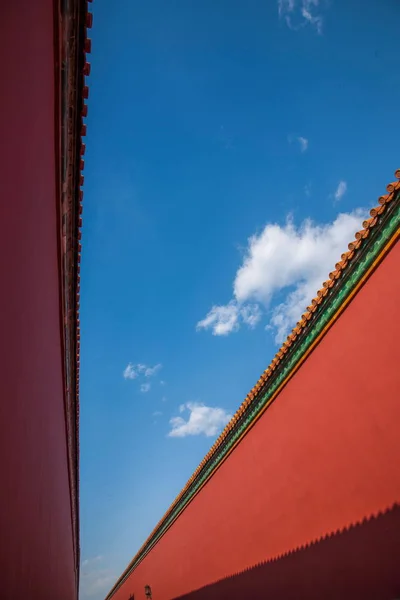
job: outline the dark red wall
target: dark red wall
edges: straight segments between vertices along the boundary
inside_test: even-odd
[[[15,0],[0,3],[0,51],[1,73],[0,116],[0,263],[1,283],[0,304],[1,326],[0,343],[1,389],[0,408],[0,596],[8,600],[39,599],[71,600],[75,598],[74,565],[63,396],[59,283],[57,244],[56,186],[55,181],[54,17],[52,0]]]
[[[154,600],[169,600],[182,596],[319,538],[328,532],[335,532],[400,501],[400,453],[399,434],[400,412],[400,371],[398,361],[400,286],[400,243],[391,252],[273,404],[198,495],[115,595],[115,600],[127,600],[132,592],[137,599],[144,598],[144,584],[152,586]],[[388,568],[383,549],[375,552],[375,571],[365,573],[364,591],[372,577],[378,578],[378,584],[385,582],[393,588],[400,580],[400,569]],[[356,584],[354,563],[341,561],[336,565],[347,582],[348,597],[359,598],[362,594],[354,595]],[[252,597],[266,597],[266,588],[261,577]],[[328,591],[333,589],[333,580],[338,573],[334,568],[325,584]],[[192,598],[223,598],[210,592]],[[395,523],[397,540],[400,536],[398,517]],[[244,591],[240,598],[251,597]]]
[[[398,505],[386,513],[367,522],[293,552],[277,560],[265,563],[182,596],[178,600],[238,600],[247,599],[322,600],[339,600],[343,599],[360,600],[394,600],[400,596],[400,583],[398,573],[400,549],[400,509]]]

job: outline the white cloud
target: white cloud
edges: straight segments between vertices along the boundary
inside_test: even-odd
[[[240,315],[244,323],[248,325],[250,328],[254,328],[257,324],[261,318],[262,312],[258,304],[247,304],[242,307],[240,311]]]
[[[321,15],[316,13],[319,8],[320,0],[278,0],[278,11],[280,18],[284,18],[288,27],[293,30],[297,31],[307,25],[311,25],[317,30],[318,34],[322,34],[323,19]]]
[[[233,300],[230,303],[224,306],[218,306],[214,305],[204,319],[197,323],[197,329],[207,329],[211,327],[214,335],[226,335],[238,329],[239,327],[239,307]]]
[[[143,393],[147,393],[150,389],[151,388],[151,384],[149,383],[142,383],[140,387],[140,391]]]
[[[278,7],[279,15],[282,16],[287,13],[293,12],[293,11],[295,7],[295,0],[278,0]]]
[[[122,376],[126,379],[132,379],[130,380],[136,379],[139,375],[143,375],[146,377],[152,377],[162,368],[162,364],[157,364],[153,367],[148,366],[144,364],[140,363],[137,364],[129,363],[125,369]]]
[[[241,321],[245,323],[251,328],[255,327],[261,317],[261,311],[259,305],[255,304],[248,304],[240,307],[237,302],[233,301],[224,306],[213,306],[204,319],[198,322],[197,326],[197,330],[211,328],[213,335],[220,336],[227,335],[239,329]]]
[[[303,153],[308,149],[309,141],[308,139],[302,136],[295,136],[291,134],[290,133],[287,137],[287,139],[289,144],[297,143],[299,145],[301,153]]]
[[[153,414],[154,417],[162,416],[163,413],[160,411],[154,411]]]
[[[146,367],[144,373],[145,377],[151,377],[157,373],[162,367],[162,365],[161,364],[157,364],[153,367]]]
[[[342,181],[344,180],[340,181],[334,195],[335,200],[338,201],[343,197],[347,190],[347,185],[346,181]]]
[[[222,428],[229,422],[232,417],[228,412],[221,408],[208,407],[202,404],[189,402],[180,406],[179,411],[181,414],[186,411],[189,412],[187,420],[181,416],[174,417],[170,421],[171,429],[168,435],[170,437],[185,437],[191,435],[199,435],[203,434],[208,437],[217,435]]]
[[[123,373],[123,377],[126,379],[134,379],[138,377],[138,371],[137,371],[132,363],[129,363],[125,369]]]
[[[308,139],[300,136],[300,137],[297,138],[297,142],[298,141],[300,145],[300,149],[303,154],[306,150],[307,150],[309,142]]]
[[[303,5],[301,11],[303,18],[317,29],[318,34],[322,35],[322,26],[323,22],[322,17],[318,15],[314,15],[314,16],[311,14],[310,9],[311,3],[307,3],[303,0]]]
[[[253,235],[248,241],[248,245],[243,262],[236,274],[233,286],[234,298],[225,306],[213,307],[205,318],[197,324],[197,328],[210,329],[214,335],[225,335],[238,330],[242,321],[246,322],[245,314],[249,307],[260,306],[270,310],[270,319],[268,327],[274,331],[276,342],[280,343],[299,319],[326,279],[358,229],[365,212],[359,209],[351,213],[341,214],[331,223],[319,225],[307,219],[297,228],[290,217],[285,225],[267,224],[260,234]],[[271,304],[278,294],[284,294],[284,299],[271,308]],[[255,314],[253,325],[259,320],[261,312],[256,313],[252,307],[251,314]],[[227,313],[231,316],[230,320],[220,320]]]
[[[96,563],[102,560],[104,558],[100,555],[97,556],[93,558],[83,560],[82,565],[82,567],[85,567],[91,564]]]

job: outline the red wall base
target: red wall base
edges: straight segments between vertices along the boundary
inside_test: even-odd
[[[311,545],[305,549],[296,551],[278,560],[261,565],[242,573],[182,596],[174,600],[242,600],[247,599],[322,600],[394,600],[400,597],[400,571],[399,567],[400,547],[400,509],[398,505],[386,513],[365,523]]]

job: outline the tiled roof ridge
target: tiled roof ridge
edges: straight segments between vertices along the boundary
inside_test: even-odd
[[[62,317],[64,325],[63,340],[65,390],[65,404],[68,460],[71,491],[71,513],[73,531],[76,578],[77,588],[79,584],[80,551],[79,502],[79,385],[80,363],[80,272],[83,187],[84,179],[83,175],[85,146],[82,139],[86,134],[86,125],[83,120],[87,115],[87,106],[84,101],[89,95],[86,78],[90,72],[90,65],[87,61],[87,56],[91,50],[91,41],[88,37],[88,31],[92,25],[92,14],[89,10],[89,3],[93,0],[57,0],[58,17],[56,33],[58,44],[55,58],[59,88],[59,93],[56,97],[60,129],[60,151],[59,160],[61,239],[61,277]]]
[[[77,408],[76,423],[77,436],[78,444],[77,448],[78,458],[78,491],[79,489],[79,451],[80,397],[79,393],[80,379],[80,267],[82,247],[81,243],[82,231],[83,195],[84,177],[83,173],[84,169],[84,158],[86,147],[84,142],[87,132],[87,126],[85,119],[88,114],[88,106],[86,101],[89,97],[88,79],[91,69],[91,65],[88,61],[88,56],[91,52],[91,40],[88,36],[88,30],[92,29],[93,21],[93,13],[89,11],[89,4],[93,0],[83,0],[84,8],[84,21],[83,52],[82,61],[83,65],[80,77],[81,85],[80,92],[81,114],[81,129],[79,133],[79,183],[78,206],[77,231],[77,267],[76,290],[76,404]],[[79,553],[79,563],[80,561],[80,551]]]
[[[370,234],[372,229],[379,223],[382,216],[386,211],[388,206],[400,189],[400,168],[394,174],[397,180],[388,184],[386,188],[387,194],[378,197],[378,205],[370,210],[370,217],[362,223],[362,229],[355,233],[355,239],[348,244],[348,250],[341,255],[341,260],[337,262],[333,271],[329,273],[329,278],[323,283],[321,288],[311,302],[306,311],[275,355],[270,364],[264,371],[256,383],[247,395],[231,419],[173,502],[165,513],[115,584],[106,598],[111,597],[132,566],[144,551],[153,538],[186,493],[205,466],[213,457],[242,417],[248,410],[284,358],[293,344],[302,336],[314,314],[328,296],[331,289],[353,262],[358,251]]]
[[[86,147],[84,140],[87,133],[87,125],[84,120],[88,114],[88,106],[85,102],[89,96],[89,88],[87,84],[87,79],[90,74],[91,66],[87,59],[87,55],[91,53],[91,40],[88,36],[88,29],[91,29],[93,22],[93,15],[89,10],[89,4],[93,0],[83,0],[85,7],[84,40],[83,41],[83,65],[81,77],[81,87],[80,91],[81,107],[81,128],[79,134],[79,183],[78,206],[77,238],[78,242],[77,252],[77,270],[76,293],[76,394],[79,410],[79,386],[80,364],[80,320],[79,316],[80,304],[80,268],[82,245],[81,247],[82,229],[83,196],[84,174],[84,158]],[[77,425],[79,432],[79,411]]]

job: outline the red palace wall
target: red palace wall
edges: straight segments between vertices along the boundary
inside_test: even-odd
[[[57,233],[58,229],[55,170],[54,17],[52,0],[15,0],[0,4],[0,51],[1,73],[0,116],[1,147],[0,166],[0,245],[1,279],[0,310],[1,319],[0,354],[1,363],[0,433],[0,596],[6,600],[39,599],[71,600],[76,597],[71,512],[64,412]]]
[[[400,500],[400,451],[399,434],[400,412],[400,370],[398,362],[400,287],[400,244],[396,245],[275,401],[211,479],[114,596],[114,600],[127,600],[132,592],[136,599],[144,598],[144,585],[151,585],[154,600],[169,600],[182,597],[195,600],[250,598],[377,598],[391,600],[400,594],[400,517],[398,508],[344,534],[338,531],[387,509]],[[277,561],[266,562],[334,531],[336,536]],[[229,576],[241,573],[235,578],[215,583]],[[250,571],[243,570],[268,562]]]

